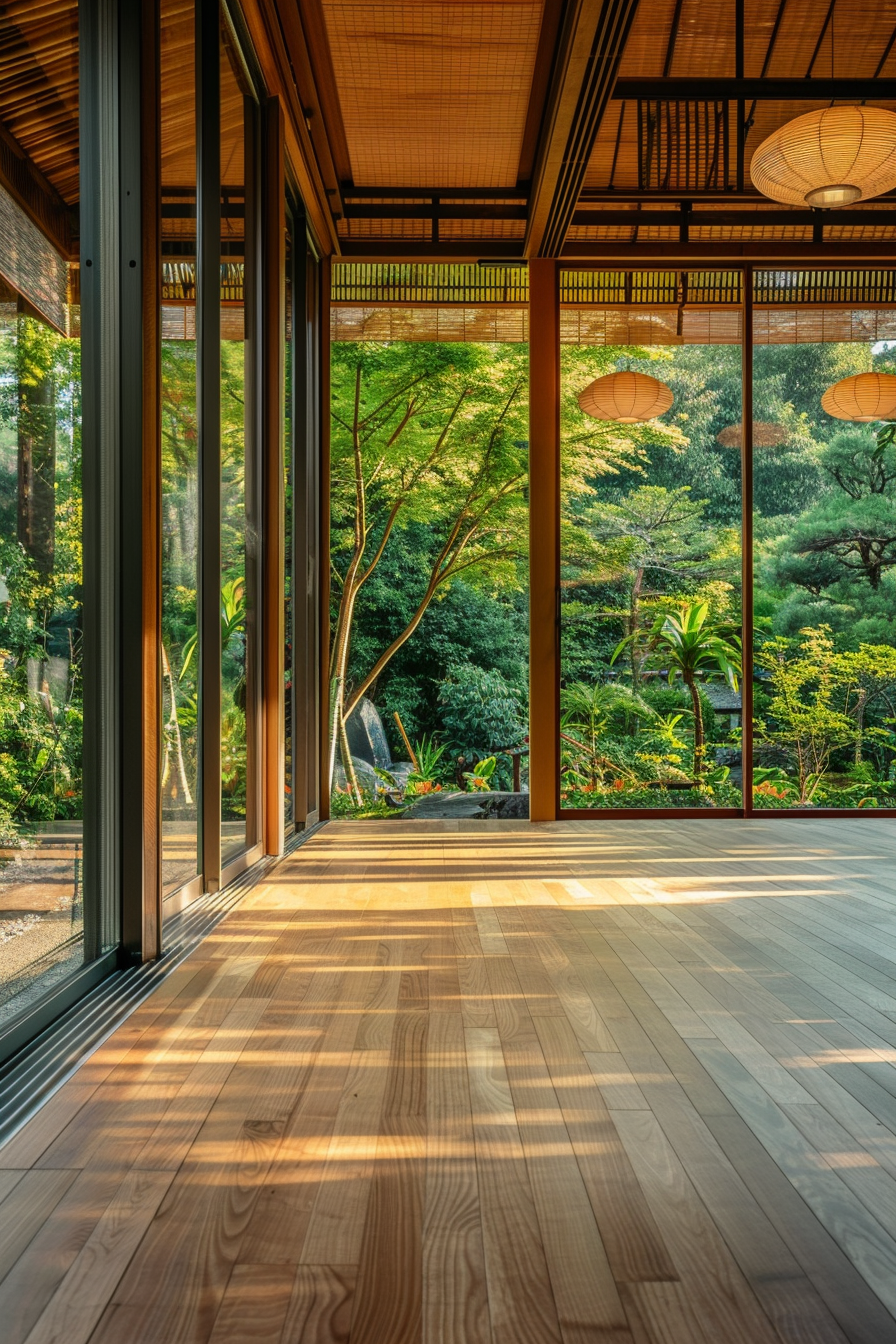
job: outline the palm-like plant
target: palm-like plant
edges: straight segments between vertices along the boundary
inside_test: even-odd
[[[712,618],[707,602],[696,601],[681,605],[677,610],[658,617],[648,635],[648,649],[653,659],[662,663],[668,671],[670,684],[676,675],[680,675],[691,696],[694,721],[694,779],[700,785],[704,765],[705,747],[704,723],[697,676],[708,669],[721,672],[733,690],[737,690],[741,666],[741,638],[738,626]],[[628,636],[616,647],[612,662],[632,642],[633,636]]]
[[[594,783],[601,759],[598,752],[598,741],[613,720],[622,720],[627,725],[634,720],[655,719],[655,712],[639,694],[625,685],[600,682],[590,686],[580,681],[563,688],[561,695],[562,712],[561,729],[573,729],[583,737],[590,768],[589,782]],[[564,739],[572,743],[578,740],[564,732]]]

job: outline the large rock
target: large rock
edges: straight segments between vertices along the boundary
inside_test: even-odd
[[[373,766],[387,771],[395,778],[398,789],[403,791],[413,767],[410,761],[393,761],[381,716],[370,700],[364,696],[345,724],[350,749],[361,784],[358,762],[365,762],[373,774]],[[374,774],[373,778],[377,781],[375,788],[382,792],[389,787]],[[367,788],[368,784],[362,783],[362,787]]]
[[[402,818],[414,820],[469,819],[527,819],[529,815],[529,795],[494,791],[474,793],[460,792],[445,792],[426,794],[402,812]]]

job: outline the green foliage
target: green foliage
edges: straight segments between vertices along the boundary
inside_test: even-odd
[[[442,770],[440,765],[446,749],[444,745],[439,745],[430,737],[424,736],[414,744],[414,756],[416,760],[416,767],[408,776],[406,793],[411,794],[424,794],[441,788]]]
[[[464,756],[467,760],[481,758],[500,748],[514,747],[520,744],[526,732],[521,693],[496,671],[486,671],[472,664],[457,664],[449,668],[448,675],[441,685],[439,697],[443,729],[449,750],[455,756]]]
[[[854,721],[838,703],[838,690],[843,686],[842,676],[834,661],[834,649],[829,630],[824,626],[803,631],[798,647],[780,637],[769,641],[758,649],[755,656],[756,666],[769,672],[772,691],[766,719],[757,720],[757,734],[761,740],[780,750],[796,774],[799,806],[811,804],[827,771],[833,751],[854,741],[857,729]]]
[[[494,787],[492,778],[496,775],[497,762],[496,757],[492,756],[475,763],[472,771],[463,772],[463,777],[467,782],[467,789],[472,792],[487,791]]]

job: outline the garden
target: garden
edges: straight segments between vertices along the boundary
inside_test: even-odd
[[[527,352],[523,346],[345,342],[332,349],[330,766],[334,816],[421,816],[421,795],[525,790],[527,723]],[[562,347],[561,802],[569,809],[742,807],[741,348],[682,344],[651,347],[567,346]],[[754,354],[753,804],[759,808],[896,806],[896,451],[893,426],[834,420],[821,409],[820,396],[835,381],[868,370],[889,371],[893,361],[886,343],[758,345]],[[664,416],[631,425],[584,416],[578,396],[593,379],[618,370],[641,371],[666,383],[675,400]],[[357,757],[351,727],[366,704],[375,706],[388,745],[384,756]]]

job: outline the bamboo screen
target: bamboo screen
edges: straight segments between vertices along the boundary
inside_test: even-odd
[[[526,269],[432,264],[361,264],[336,262],[332,269],[331,339],[338,341],[493,341],[524,342],[528,340],[528,286]],[[561,273],[561,343],[591,345],[738,344],[741,340],[741,276],[739,272],[613,271],[567,271]],[[801,271],[768,269],[754,272],[754,343],[759,344],[896,341],[896,270],[827,270]]]

